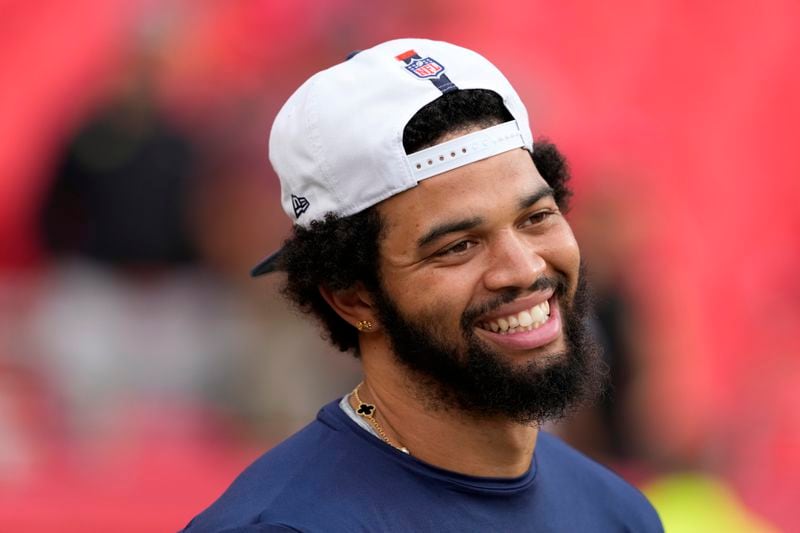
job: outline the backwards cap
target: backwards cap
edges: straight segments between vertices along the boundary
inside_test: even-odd
[[[421,39],[397,39],[357,53],[344,62],[315,74],[298,88],[279,111],[272,128],[269,144],[269,158],[280,180],[282,208],[295,224],[305,227],[331,213],[342,217],[355,214],[416,185],[420,181],[479,160],[519,147],[532,151],[532,136],[525,107],[508,81],[494,65],[473,51],[444,42]],[[421,108],[446,93],[465,89],[487,89],[498,94],[514,120],[466,135],[411,154],[406,154],[403,145],[403,132],[407,123]],[[250,272],[253,277],[279,269],[280,250],[265,259]]]

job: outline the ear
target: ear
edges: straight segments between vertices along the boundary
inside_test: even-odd
[[[362,321],[367,321],[376,322],[376,313],[374,307],[372,298],[369,292],[361,283],[358,283],[351,288],[340,290],[332,290],[324,286],[319,286],[319,292],[325,300],[341,318],[355,327]]]

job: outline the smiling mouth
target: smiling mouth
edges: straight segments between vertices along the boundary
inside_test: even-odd
[[[547,299],[541,303],[529,309],[524,310],[518,313],[494,319],[477,324],[479,328],[503,335],[507,335],[535,330],[547,323],[550,317],[550,304]]]

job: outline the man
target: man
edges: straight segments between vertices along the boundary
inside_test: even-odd
[[[585,324],[586,304],[578,246],[563,215],[569,196],[566,167],[553,144],[533,141],[524,105],[503,75],[479,54],[445,43],[407,38],[380,44],[310,78],[293,94],[277,116],[270,136],[270,159],[282,183],[282,205],[296,226],[283,248],[254,268],[254,275],[280,270],[288,274],[284,295],[321,322],[330,341],[343,351],[352,350],[363,364],[364,380],[350,394],[322,408],[316,420],[247,468],[217,502],[188,524],[191,531],[662,531],[656,513],[639,491],[538,428],[542,421],[559,416],[597,389],[597,357]]]

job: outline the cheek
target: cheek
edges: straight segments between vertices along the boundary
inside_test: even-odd
[[[414,322],[436,330],[443,331],[454,324],[458,325],[462,314],[469,304],[474,289],[474,274],[465,268],[442,268],[411,273],[390,275],[386,278],[385,290],[400,311]]]
[[[580,250],[576,238],[568,225],[565,225],[562,248],[565,261],[571,265],[573,269],[577,271],[580,261]]]

